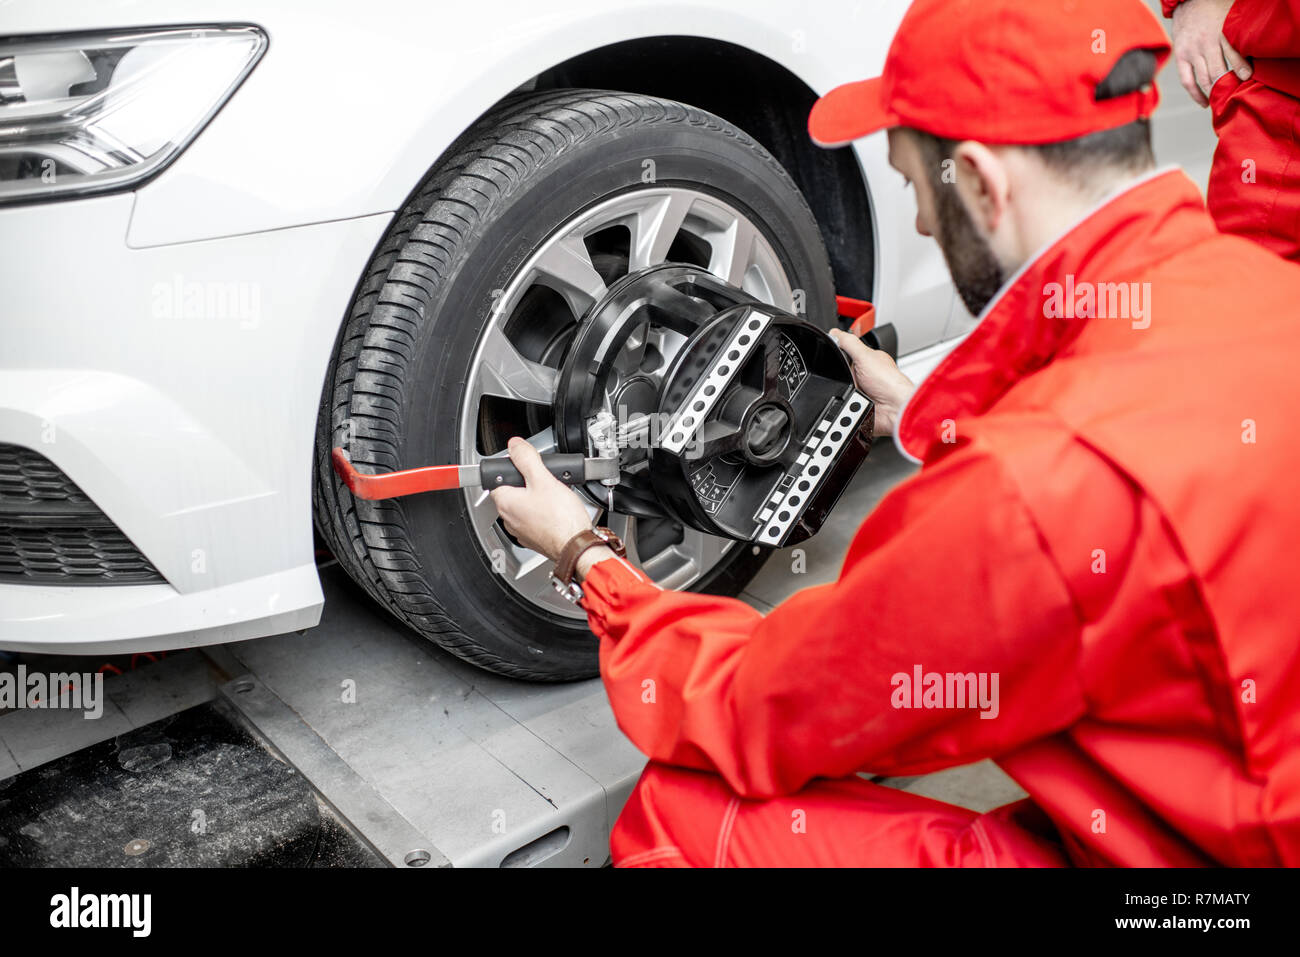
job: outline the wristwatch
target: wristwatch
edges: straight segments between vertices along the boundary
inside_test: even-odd
[[[562,550],[551,575],[552,584],[561,595],[568,600],[576,603],[583,595],[582,589],[574,579],[580,557],[592,547],[607,546],[620,557],[626,557],[626,549],[624,543],[613,531],[605,527],[595,527],[580,532],[568,541]]]

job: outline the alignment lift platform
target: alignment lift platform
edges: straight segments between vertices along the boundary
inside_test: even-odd
[[[329,593],[356,589],[336,566],[321,573],[331,613],[312,631],[211,649],[227,673],[242,672],[219,691],[280,754],[300,771],[367,843],[394,866],[601,866],[607,862],[609,832],[646,761],[617,728],[599,679],[564,685],[529,684],[487,673],[404,631],[369,602],[335,598]]]

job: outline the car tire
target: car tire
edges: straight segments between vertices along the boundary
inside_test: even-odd
[[[831,320],[835,314],[830,267],[816,222],[791,178],[764,148],[720,118],[690,106],[647,96],[594,90],[565,90],[514,96],[487,115],[457,141],[399,212],[360,281],[325,381],[318,421],[314,476],[315,523],[345,571],[401,622],[449,652],[494,672],[531,680],[572,680],[598,674],[597,643],[583,620],[558,616],[528,603],[504,585],[470,529],[464,495],[438,492],[385,501],[355,500],[330,468],[329,450],[342,445],[360,470],[373,473],[464,460],[456,430],[477,344],[488,320],[493,299],[522,261],[567,216],[618,192],[643,188],[649,159],[657,182],[687,183],[747,212],[780,258],[792,285],[802,291],[807,315]],[[768,552],[738,544],[692,590],[736,595],[762,565]]]

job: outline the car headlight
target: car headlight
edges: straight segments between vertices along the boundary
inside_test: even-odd
[[[266,35],[254,26],[169,28],[51,37],[0,39],[0,203],[116,189],[138,183],[162,169],[185,148],[230,96],[266,49]]]

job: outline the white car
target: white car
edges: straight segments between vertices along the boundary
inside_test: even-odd
[[[509,538],[482,492],[441,493],[379,502],[354,501],[329,470],[329,449],[343,444],[359,467],[377,471],[497,456],[514,433],[554,446],[556,373],[579,319],[617,277],[663,261],[687,262],[825,326],[835,320],[834,294],[872,300],[905,371],[920,377],[972,326],[932,242],[915,234],[915,208],[878,135],[842,150],[820,151],[806,136],[807,114],[817,94],[878,71],[906,2],[495,0],[489,3],[177,0],[0,2],[0,600],[0,648],[80,653],[174,648],[275,634],[316,625],[323,607],[312,524],[346,571],[399,620],[458,655],[505,674],[552,680],[595,673],[594,649],[582,612],[550,587],[547,563]],[[766,557],[659,518],[608,517],[656,579],[668,587],[738,591]],[[1156,122],[1161,160],[1186,162],[1202,177],[1211,152],[1208,126],[1165,71],[1166,104]]]

